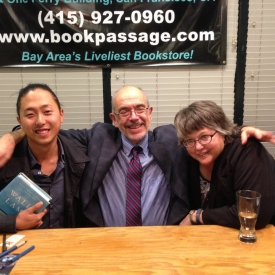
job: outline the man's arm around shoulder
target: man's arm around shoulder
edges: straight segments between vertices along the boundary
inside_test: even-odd
[[[87,146],[88,146],[91,139],[93,135],[93,133],[97,127],[97,126],[103,124],[99,122],[95,124],[94,124],[92,128],[88,129],[80,129],[82,130],[76,129],[71,129],[65,130],[61,129],[59,133],[60,134],[70,139],[74,139],[81,143],[82,145]]]
[[[3,167],[12,156],[13,153],[16,145],[17,144],[23,139],[25,135],[24,131],[20,129],[16,131],[8,133],[4,135],[0,138],[0,168]]]

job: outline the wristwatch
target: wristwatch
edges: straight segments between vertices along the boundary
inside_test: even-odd
[[[196,210],[192,210],[189,212],[189,216],[190,222],[193,226],[194,225],[197,223],[193,221],[192,216],[195,211]]]

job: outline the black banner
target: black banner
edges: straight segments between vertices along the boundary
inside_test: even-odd
[[[178,65],[213,64],[226,65],[226,37],[227,5],[226,0],[61,0],[0,0],[0,49],[1,53],[0,66],[15,66],[24,67],[29,66],[90,67],[155,66]]]

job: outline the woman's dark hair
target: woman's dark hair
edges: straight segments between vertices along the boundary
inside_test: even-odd
[[[18,96],[16,105],[17,115],[20,116],[20,108],[21,98],[25,96],[28,93],[33,90],[40,89],[47,91],[51,94],[59,109],[60,111],[61,109],[61,105],[58,98],[54,92],[53,92],[49,86],[45,84],[35,83],[30,83],[32,84],[28,84],[25,88],[24,86],[19,92],[19,94]]]

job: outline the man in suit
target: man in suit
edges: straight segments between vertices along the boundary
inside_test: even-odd
[[[186,159],[186,152],[184,148],[179,147],[175,131],[173,125],[160,126],[149,132],[153,108],[149,103],[147,97],[141,89],[129,85],[118,90],[113,97],[111,118],[114,125],[99,123],[95,124],[91,130],[63,130],[59,133],[70,138],[75,138],[88,147],[88,155],[91,160],[85,169],[81,190],[82,207],[84,214],[89,220],[88,226],[126,226],[126,178],[127,168],[132,157],[131,148],[138,145],[144,150],[140,157],[142,167],[141,200],[142,225],[155,225],[178,224],[188,214],[188,201],[186,185],[187,178]]]

